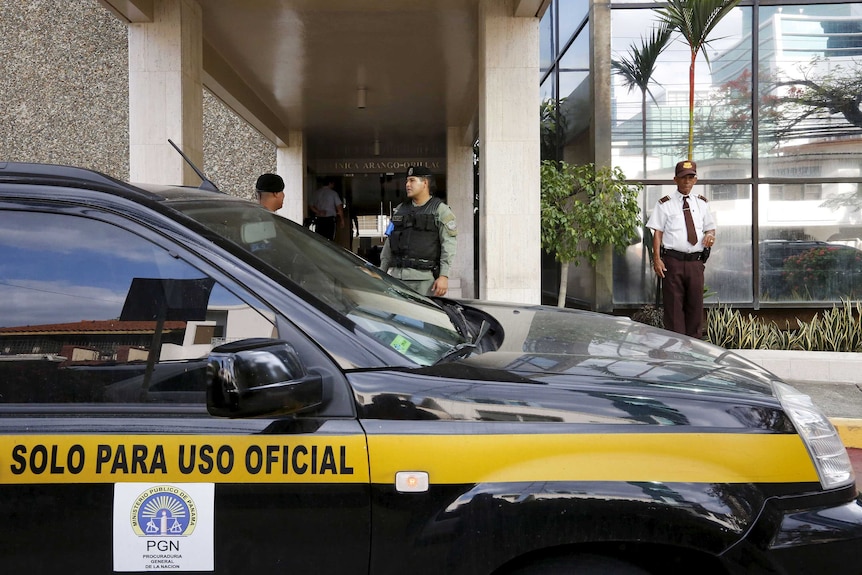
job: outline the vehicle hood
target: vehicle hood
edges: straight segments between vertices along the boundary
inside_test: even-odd
[[[626,318],[591,312],[543,306],[530,306],[470,301],[462,304],[485,312],[498,322],[502,340],[497,350],[475,354],[455,362],[462,371],[494,371],[493,378],[568,386],[635,387],[715,394],[773,396],[770,382],[777,377],[744,358],[720,347],[676,333],[652,327]]]

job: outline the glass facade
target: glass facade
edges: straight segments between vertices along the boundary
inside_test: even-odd
[[[829,306],[842,298],[862,299],[862,112],[858,96],[862,91],[862,4],[787,4],[743,2],[722,19],[694,64],[693,157],[698,163],[699,181],[695,191],[707,197],[717,222],[719,240],[707,265],[706,282],[712,295],[706,302],[754,306]],[[641,202],[645,219],[659,197],[673,190],[673,164],[687,156],[689,143],[690,48],[676,32],[655,61],[644,92],[618,72],[611,75],[611,159],[630,179],[644,184]],[[542,23],[543,99],[556,97],[564,114],[558,157],[579,163],[593,161],[582,144],[591,113],[588,85],[590,67],[585,2],[554,0]],[[640,55],[658,21],[659,4],[644,2],[613,2],[611,14],[611,60],[617,63]],[[637,305],[655,300],[655,279],[643,241],[638,240],[614,259],[613,298],[616,306]],[[546,35],[556,30],[571,32],[573,36],[551,44]],[[555,23],[569,13],[572,21]]]

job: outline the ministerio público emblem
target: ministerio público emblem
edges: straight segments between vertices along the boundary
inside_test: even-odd
[[[175,486],[167,485],[160,485],[148,489],[139,495],[134,501],[131,511],[130,521],[134,532],[141,537],[181,537],[188,536],[194,531],[198,515],[194,501],[185,491]]]

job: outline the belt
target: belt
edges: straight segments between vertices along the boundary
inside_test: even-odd
[[[412,258],[396,257],[394,259],[395,267],[402,268],[410,268],[420,270],[432,270],[437,266],[437,262],[430,260]]]
[[[683,261],[698,261],[703,260],[704,252],[697,252],[689,253],[663,248],[662,249],[662,256],[666,256],[675,259]]]

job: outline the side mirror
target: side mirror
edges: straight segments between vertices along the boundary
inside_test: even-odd
[[[293,347],[285,341],[262,338],[251,338],[221,345],[213,349],[208,358],[207,389],[207,407],[210,414],[225,417],[247,417],[268,414],[291,414],[317,407],[323,403],[323,386],[321,376],[307,373]]]

